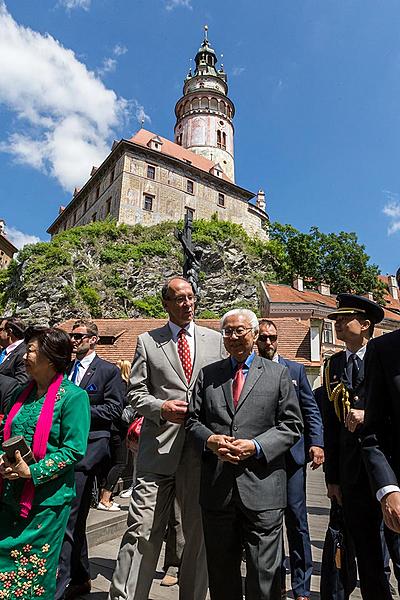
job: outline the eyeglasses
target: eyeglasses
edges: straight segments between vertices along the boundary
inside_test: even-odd
[[[277,335],[272,335],[262,334],[258,336],[258,341],[265,342],[269,339],[271,343],[272,343],[276,342],[278,337]]]
[[[178,296],[174,298],[167,298],[167,301],[169,301],[173,302],[178,305],[182,305],[186,302],[188,302],[191,304],[196,302],[196,296],[192,295],[188,295],[186,296]]]
[[[253,329],[252,327],[247,328],[243,327],[239,327],[235,328],[230,328],[222,329],[222,333],[223,337],[229,338],[233,336],[234,335],[238,338],[243,337],[250,331],[254,330]]]
[[[69,335],[72,340],[81,341],[83,338],[88,337],[92,337],[92,334],[75,333],[73,332],[71,333],[69,333]]]

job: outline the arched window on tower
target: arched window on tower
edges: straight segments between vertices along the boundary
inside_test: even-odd
[[[223,130],[222,135],[222,149],[226,150],[226,134]]]
[[[201,101],[201,105],[202,109],[208,109],[209,107],[209,102],[208,98],[204,97]]]
[[[222,147],[222,139],[221,130],[217,130],[217,147],[220,148]]]
[[[192,106],[193,110],[198,110],[200,106],[200,102],[198,98],[194,98],[192,102]]]
[[[218,102],[216,98],[211,98],[210,105],[211,110],[218,110]]]

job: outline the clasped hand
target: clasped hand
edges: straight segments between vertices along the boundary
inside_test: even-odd
[[[31,478],[30,470],[28,465],[22,458],[19,450],[16,450],[15,455],[15,462],[10,462],[4,453],[0,458],[0,476],[4,478],[12,481],[21,478]]]
[[[233,437],[224,435],[212,434],[207,440],[207,446],[221,461],[236,464],[252,456],[256,453],[256,448],[254,443],[252,440],[242,439],[236,439]]]

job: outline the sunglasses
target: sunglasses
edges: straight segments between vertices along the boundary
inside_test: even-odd
[[[261,334],[260,336],[259,334],[258,340],[262,342],[267,342],[268,338],[272,344],[273,343],[277,341],[277,335],[271,335]]]
[[[73,340],[75,340],[80,341],[86,337],[92,337],[92,334],[74,333],[73,332],[69,334],[69,337]]]

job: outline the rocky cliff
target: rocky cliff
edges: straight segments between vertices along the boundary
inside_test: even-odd
[[[19,254],[17,259],[0,277],[0,308],[5,315],[16,313],[27,322],[50,325],[80,316],[104,318],[164,317],[159,293],[162,283],[171,276],[182,273],[183,256],[180,244],[174,236],[174,229],[181,224],[165,223],[151,227],[118,225],[108,221],[71,229],[55,237],[52,241],[25,247]],[[246,306],[258,310],[259,281],[275,279],[269,243],[250,238],[240,226],[231,223],[212,221],[194,221],[194,241],[203,248],[201,272],[201,298],[197,315],[207,318],[220,316],[224,311],[237,306]]]

